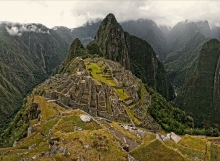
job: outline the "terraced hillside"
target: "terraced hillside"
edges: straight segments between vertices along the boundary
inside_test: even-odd
[[[73,41],[73,42],[69,51],[66,59],[58,69],[58,73],[48,79],[40,85],[33,91],[33,95],[43,96],[47,99],[65,108],[81,109],[95,117],[98,116],[114,121],[124,122],[153,130],[160,130],[161,127],[155,120],[161,124],[164,129],[169,130],[173,127],[175,127],[175,132],[182,133],[187,129],[193,127],[193,119],[185,114],[184,112],[172,106],[160,95],[144,84],[127,70],[118,63],[102,58],[92,58],[94,55],[90,58],[84,59],[78,57],[74,59],[72,56],[78,53],[82,54],[87,53],[78,39]],[[4,141],[3,147],[9,145],[16,139],[20,139],[24,135],[24,131],[20,133],[15,131],[21,131],[20,126],[20,121],[15,119],[11,125],[1,136]],[[7,130],[11,128],[13,131]]]
[[[135,160],[144,161],[146,160],[183,161],[202,160],[213,161],[219,160],[220,145],[215,144],[219,142],[220,138],[208,138],[185,135],[177,143],[168,136],[165,140],[164,132],[156,134],[142,128],[135,127],[130,124],[114,122],[101,117],[94,117],[87,113],[79,109],[65,108],[61,107],[55,102],[42,96],[31,94],[26,100],[24,106],[15,119],[20,122],[13,122],[18,125],[19,123],[21,125],[15,129],[10,129],[18,134],[24,130],[23,138],[14,142],[12,147],[4,148],[0,148],[0,159],[3,161],[21,160],[25,161],[30,160],[96,160],[108,160],[112,161],[121,160]],[[38,92],[38,89],[34,89],[33,93]],[[25,131],[24,126],[28,127]]]
[[[165,134],[165,131],[170,133],[171,129],[178,133],[183,133],[193,129],[193,120],[182,111],[172,106],[159,94],[149,87],[118,63],[113,61],[91,55],[85,50],[77,38],[73,43],[65,61],[59,68],[57,74],[52,76],[36,87],[28,97],[24,100],[22,108],[18,113],[7,129],[2,133],[0,139],[1,147],[6,147],[0,149],[0,159],[4,161],[11,160],[106,160],[143,160],[143,158],[153,160],[157,160],[158,156],[164,160],[187,160],[202,159],[210,160],[210,158],[218,159],[218,155],[219,147],[217,143],[220,138],[200,138],[188,136],[188,135],[180,137],[173,133]],[[90,57],[83,59],[79,57],[68,59],[73,55],[77,53],[85,53]]]

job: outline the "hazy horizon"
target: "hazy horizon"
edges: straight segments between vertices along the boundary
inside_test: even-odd
[[[159,26],[163,25],[171,27],[182,21],[189,20],[194,22],[207,20],[211,27],[216,26],[220,26],[220,11],[218,7],[220,5],[220,1],[205,0],[205,1],[196,0],[192,1],[175,1],[161,0],[139,1],[130,0],[118,1],[110,1],[106,0],[98,1],[76,1],[58,1],[60,0],[48,1],[47,0],[41,1],[32,0],[24,1],[12,1],[14,0],[4,1],[4,0],[0,2],[0,22],[25,23],[40,23],[50,28],[57,26],[64,26],[70,28],[75,28],[81,26],[89,21],[93,21],[97,19],[102,19],[109,13],[113,13],[118,21],[121,22],[132,20],[144,19],[148,19],[152,20]]]

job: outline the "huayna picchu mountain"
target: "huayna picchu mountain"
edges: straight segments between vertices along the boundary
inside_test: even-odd
[[[172,106],[159,94],[149,87],[119,63],[89,53],[82,45],[79,39],[75,39],[71,46],[65,61],[60,66],[55,74],[36,87],[28,97],[24,99],[22,108],[8,127],[1,136],[0,142],[3,147],[13,144],[13,147],[4,148],[0,149],[0,156],[3,161],[12,159],[25,161],[32,160],[110,160],[151,160],[155,161],[159,159],[155,152],[160,153],[160,159],[165,160],[184,160],[196,157],[202,159],[206,157],[206,153],[210,154],[212,150],[219,150],[216,146],[208,140],[186,135],[181,137],[172,132],[165,136],[164,132],[160,133],[161,128],[167,131],[174,131],[181,134],[193,129],[193,119],[179,109]],[[87,54],[87,58],[75,57],[71,57],[78,53]],[[188,139],[194,142],[193,147],[188,143]],[[205,148],[208,141],[212,149]],[[179,148],[179,151],[173,150],[173,148]],[[155,135],[156,131],[160,132]]]
[[[173,88],[170,82],[163,65],[158,59],[152,47],[145,41],[137,37],[129,35],[126,31],[125,33],[122,28],[115,18],[114,14],[109,14],[102,22],[93,41],[87,46],[87,50],[92,54],[97,54],[111,60],[119,62],[123,66],[127,69],[129,69],[139,78],[145,83],[146,83],[155,90],[164,96],[168,100],[172,100],[175,96]]]

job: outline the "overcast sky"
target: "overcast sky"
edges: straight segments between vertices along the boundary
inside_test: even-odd
[[[216,25],[220,26],[220,1],[215,0],[207,0],[203,1],[199,0],[194,1],[190,0],[183,0],[185,1],[175,0],[170,1],[168,0],[148,0],[150,1],[138,0],[129,1],[127,0],[115,0],[111,1],[105,0],[100,1],[90,0],[89,1],[83,0],[80,1],[74,0],[63,1],[59,0],[47,1],[31,0],[27,1],[23,0],[19,0],[15,1],[11,0],[3,1],[5,0],[0,0],[0,21],[6,21],[24,23],[41,23],[45,25],[50,28],[57,26],[65,26],[71,28],[77,27],[83,24],[89,20],[93,20],[99,18],[103,18],[109,13],[113,13],[116,17],[119,22],[128,20],[147,19],[151,19],[159,25],[163,25],[172,26],[179,22],[187,19],[193,21],[204,20],[208,20],[211,26]]]

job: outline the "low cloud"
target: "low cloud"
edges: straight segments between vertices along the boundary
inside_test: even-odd
[[[173,27],[176,24],[181,21],[185,21],[187,19],[193,21],[202,21],[206,20],[209,21],[210,25],[213,26],[216,24],[220,23],[220,16],[219,18],[220,12],[219,8],[220,4],[220,1],[203,0],[203,1],[198,0],[194,1],[183,1],[179,0],[175,1],[171,0],[150,0],[148,1],[92,1],[88,1],[85,5],[84,1],[78,1],[74,3],[77,4],[72,7],[72,15],[75,16],[81,17],[82,21],[88,21],[92,19],[104,18],[108,13],[113,13],[116,17],[119,22],[131,20],[146,19],[150,19],[154,21],[159,25],[164,25]]]
[[[7,31],[10,35],[15,36],[15,35],[20,36],[25,32],[33,32],[38,33],[49,34],[49,29],[45,28],[45,27],[41,25],[37,26],[36,24],[17,24],[10,23],[6,24],[6,27],[5,27]],[[40,27],[42,26],[42,28]]]
[[[215,26],[215,24],[220,24],[220,12],[219,8],[220,4],[220,1],[216,0],[146,0],[117,0],[109,1],[111,0],[92,1],[94,0],[82,1],[77,0],[71,1],[67,0],[63,1],[43,1],[31,0],[27,1],[14,1],[12,6],[10,1],[4,1],[0,2],[0,20],[7,21],[23,23],[40,23],[45,25],[51,28],[55,26],[65,26],[71,28],[77,27],[82,25],[89,21],[93,21],[97,19],[102,19],[109,13],[113,13],[116,17],[119,22],[122,22],[130,20],[146,19],[150,19],[154,21],[159,25],[164,25],[172,27],[179,22],[187,19],[191,21],[200,21],[208,20],[211,26]],[[11,32],[16,31],[15,27]]]

